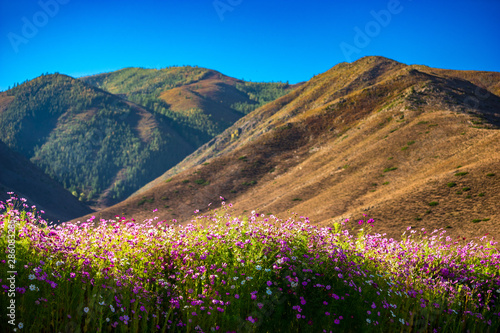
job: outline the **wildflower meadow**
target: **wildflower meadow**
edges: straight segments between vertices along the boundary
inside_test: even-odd
[[[178,226],[176,221],[164,221],[154,218],[139,223],[119,216],[111,220],[90,219],[84,222],[53,225],[42,219],[35,207],[28,207],[25,199],[14,196],[0,204],[0,243],[4,252],[0,260],[1,332],[347,332],[497,332],[500,328],[500,254],[495,243],[485,237],[475,240],[452,239],[442,230],[406,230],[400,241],[371,232],[375,221],[366,217],[322,227],[314,226],[307,218],[293,214],[285,219],[253,211],[247,216],[233,216],[230,205],[223,201],[220,209],[194,217],[190,224]]]

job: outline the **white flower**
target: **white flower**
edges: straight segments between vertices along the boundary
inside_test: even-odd
[[[87,307],[86,307],[83,309],[85,313],[88,313],[89,312],[89,308]]]
[[[371,323],[371,320],[368,318],[365,320],[369,323]]]
[[[56,266],[59,266],[63,264],[63,262],[61,261],[57,261],[56,264]]]
[[[106,304],[105,303],[104,301],[101,302],[99,302],[99,306],[100,304],[101,306]]]
[[[235,285],[231,285],[231,289],[235,289]]]
[[[28,280],[31,280],[35,279],[35,275],[34,274],[30,274],[28,278],[30,279]]]
[[[234,281],[238,280],[238,277],[233,277],[233,280],[236,280]]]
[[[401,318],[398,320],[404,325],[405,324],[405,320]]]
[[[21,321],[18,325],[19,329],[21,329],[25,326],[24,325]]]
[[[36,286],[32,284],[31,284],[29,288],[30,288],[31,291],[34,291],[36,288]]]
[[[269,289],[267,289],[266,293],[269,295],[273,294],[271,293],[273,292]]]
[[[112,312],[115,312],[115,307],[114,309],[113,305],[110,305],[110,308]]]
[[[111,320],[108,318],[106,318],[106,322],[109,322]]]
[[[257,270],[261,270],[262,269],[260,265],[258,265],[254,268]]]
[[[241,285],[244,285],[246,281],[244,280],[242,280],[241,283]]]

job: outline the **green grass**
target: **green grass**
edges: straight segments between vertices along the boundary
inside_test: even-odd
[[[454,182],[450,182],[446,184],[448,185],[447,186],[450,188],[455,187],[457,184]]]
[[[390,167],[383,170],[384,174],[386,172],[394,171],[398,169],[397,167]]]
[[[463,192],[470,191],[471,188],[469,187],[466,187],[462,188],[462,190]]]
[[[454,174],[456,175],[454,176],[464,176],[468,174],[468,172],[459,172]]]
[[[439,203],[435,201],[431,201],[433,202],[429,202],[428,205],[432,207],[432,206],[436,206],[440,204]]]
[[[486,194],[482,192],[477,195],[480,197],[484,197],[485,195]]]
[[[144,197],[138,201],[137,205],[140,206],[144,205],[146,202],[151,203],[155,202],[154,201],[154,197],[149,198],[145,197]]]
[[[195,183],[199,185],[209,185],[210,183],[209,181],[202,178],[200,179],[195,180]]]
[[[495,176],[495,173],[490,173],[486,174],[487,177],[491,177]]]
[[[480,219],[473,219],[472,221],[473,223],[477,223],[483,221]]]
[[[168,183],[172,181],[173,179],[174,178],[169,178],[165,180],[165,183]]]
[[[300,198],[293,198],[292,201],[302,201],[302,199]]]
[[[188,183],[191,181],[187,179],[184,180],[182,180],[182,183]]]

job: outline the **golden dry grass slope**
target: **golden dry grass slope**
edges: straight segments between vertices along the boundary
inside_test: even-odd
[[[345,218],[360,219],[365,214],[376,220],[375,230],[396,238],[409,226],[428,229],[446,228],[448,236],[465,237],[480,236],[489,233],[496,237],[500,236],[500,102],[499,91],[500,73],[444,70],[415,65],[409,66],[383,57],[365,57],[353,63],[341,63],[279,99],[258,109],[239,120],[224,132],[200,148],[179,164],[123,202],[97,213],[98,217],[109,218],[121,213],[139,220],[155,216],[168,220],[189,221],[195,208],[205,212],[210,201],[217,207],[219,194],[234,204],[235,215],[256,209],[262,213],[286,217],[289,211],[310,217],[313,223],[326,226]]]

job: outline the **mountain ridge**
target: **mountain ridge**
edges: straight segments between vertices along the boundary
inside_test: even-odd
[[[367,57],[350,64],[340,64],[308,81],[289,94],[262,107],[241,119],[217,137],[197,150],[165,174],[120,204],[98,213],[99,217],[124,213],[139,220],[147,217],[154,207],[160,219],[188,221],[194,209],[205,209],[208,202],[216,202],[219,194],[234,204],[235,214],[241,214],[246,209],[260,208],[263,213],[283,214],[292,209],[310,217],[316,224],[327,225],[346,217],[357,218],[368,212],[380,221],[378,230],[392,235],[408,225],[427,228],[442,227],[451,235],[489,233],[500,236],[496,222],[500,213],[494,203],[500,192],[497,175],[493,172],[498,164],[498,128],[500,97],[495,94],[496,78],[482,88],[452,71],[445,72],[447,77],[438,75],[433,68],[425,72],[421,65],[405,65],[385,58]],[[486,76],[499,77],[500,73],[477,73],[475,80],[479,83]],[[480,99],[476,92],[483,88],[490,89],[487,98]],[[478,98],[478,105],[463,102],[468,98]],[[460,212],[459,219],[453,214]]]

